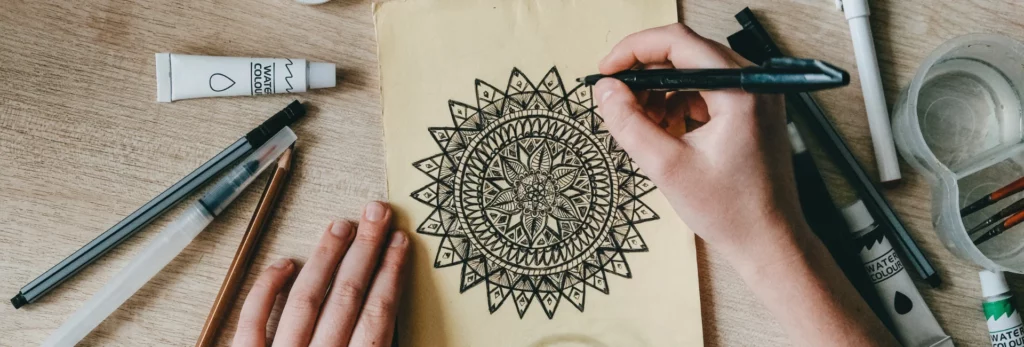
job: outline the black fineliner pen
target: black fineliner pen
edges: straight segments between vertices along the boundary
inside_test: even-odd
[[[734,69],[678,69],[631,70],[609,75],[592,75],[576,80],[587,85],[594,85],[602,78],[617,78],[633,90],[709,90],[738,88],[753,93],[785,93],[808,92],[847,86],[850,81],[849,74],[845,71],[822,61],[784,57],[777,57],[767,60],[763,65]]]
[[[204,184],[237,160],[249,154],[262,145],[282,129],[305,115],[306,109],[299,101],[293,102],[218,154],[131,214],[47,271],[23,287],[10,301],[16,309],[36,301],[64,281],[74,275],[104,254],[140,230],[153,220]]]

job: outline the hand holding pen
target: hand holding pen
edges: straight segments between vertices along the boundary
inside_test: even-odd
[[[823,345],[831,343],[836,336],[844,336],[851,345],[898,344],[846,279],[820,242],[811,233],[800,210],[795,184],[782,99],[780,95],[752,94],[739,89],[694,92],[634,91],[618,79],[602,78],[594,89],[599,112],[612,136],[659,188],[686,224],[711,247],[726,256],[742,277],[790,333],[796,344]],[[737,69],[753,65],[728,48],[699,36],[681,23],[635,33],[621,41],[600,64],[600,73],[610,75],[633,68],[720,69]],[[683,133],[680,124],[699,123],[698,127]]]
[[[764,220],[756,218],[723,218],[722,214],[741,216],[752,212],[790,222],[800,213],[794,184],[787,126],[780,96],[748,93],[737,89],[695,92],[633,91],[616,79],[606,78],[599,81],[594,90],[599,105],[598,109],[610,133],[649,178],[663,191],[687,225],[711,246],[723,250],[742,249],[784,238],[763,230]],[[751,66],[746,60],[725,53],[731,51],[680,26],[666,26],[635,34],[620,42],[600,64],[600,71],[607,75],[638,65],[663,67],[669,65],[683,69],[724,69]],[[679,133],[676,124],[699,123],[695,129]]]

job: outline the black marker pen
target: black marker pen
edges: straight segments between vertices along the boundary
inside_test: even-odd
[[[778,57],[767,60],[763,65],[733,69],[672,69],[630,70],[610,75],[592,75],[576,80],[590,86],[605,78],[614,78],[620,80],[633,90],[695,90],[740,89],[753,93],[786,93],[807,92],[841,87],[849,84],[849,74],[845,71],[822,61],[784,57]]]

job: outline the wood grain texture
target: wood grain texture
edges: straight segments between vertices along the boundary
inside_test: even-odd
[[[191,2],[102,0],[58,1],[1,0],[0,9],[0,170],[0,294],[13,296],[20,287],[112,225],[289,102],[292,97],[225,98],[156,103],[153,52],[240,56],[289,57],[337,63],[340,73],[339,87],[294,96],[317,107],[308,118],[294,127],[300,138],[294,175],[252,267],[257,272],[281,256],[304,260],[330,218],[355,218],[364,202],[385,197],[384,165],[374,33],[368,0],[336,0],[313,8],[285,0],[230,0]],[[82,345],[124,346],[193,345],[260,192],[250,188],[176,259],[85,340]],[[735,0],[681,1],[681,17],[698,32],[720,41],[739,28],[731,16],[749,4],[789,54],[823,59],[852,70],[852,87],[818,94],[818,99],[871,173],[876,172],[846,23],[828,0],[783,0],[748,3]],[[970,32],[998,32],[1024,40],[1024,4],[1016,0],[930,1],[874,1],[872,21],[889,105],[912,77],[919,62],[942,41]],[[946,331],[962,346],[987,346],[975,266],[952,255],[940,245],[931,228],[928,188],[923,178],[904,165],[904,185],[885,192],[946,281],[941,290],[921,289]],[[708,345],[787,345],[788,341],[771,317],[736,277],[723,256],[698,243],[705,336]],[[123,266],[178,210],[173,210],[34,305],[17,310],[0,304],[0,346],[37,345]],[[817,159],[840,202],[849,202],[853,195],[838,172],[818,150]],[[220,336],[223,345],[230,341],[240,303]],[[1018,293],[1024,293],[1024,280],[1014,276],[1009,280]]]

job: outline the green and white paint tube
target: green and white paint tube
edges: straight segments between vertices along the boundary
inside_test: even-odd
[[[995,272],[984,270],[979,273],[984,300],[982,306],[989,332],[990,340],[993,347],[1024,347],[1024,325],[1019,313],[1012,302],[1013,298],[1002,272]]]
[[[952,340],[943,330],[921,296],[888,239],[868,211],[862,201],[858,201],[842,209],[842,213],[854,237],[859,256],[868,275],[893,323],[894,334],[904,347],[953,347]]]

